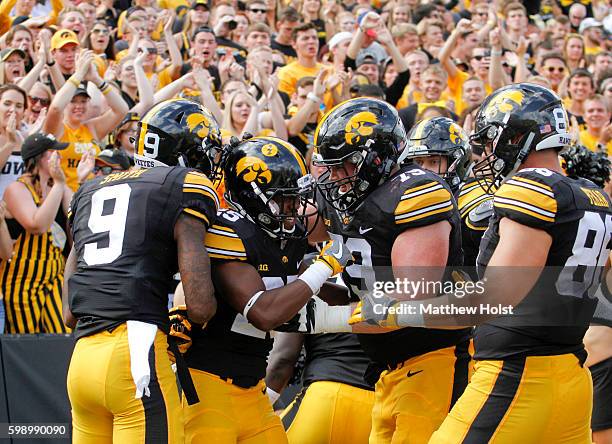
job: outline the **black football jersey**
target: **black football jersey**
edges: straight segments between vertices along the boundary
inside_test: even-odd
[[[186,355],[187,364],[191,367],[237,381],[244,380],[251,381],[247,386],[255,385],[259,380],[265,377],[268,355],[272,348],[273,340],[271,333],[262,331],[250,324],[246,318],[230,306],[222,293],[217,293],[217,311],[204,330],[194,332],[193,343]],[[273,239],[254,223],[232,210],[224,209],[218,212],[216,223],[207,231],[206,244],[212,268],[224,261],[243,261],[251,265],[257,270],[263,281],[267,290],[279,288],[296,280],[307,246],[307,240],[296,240],[281,242]]]
[[[351,218],[344,216],[329,205],[322,206],[322,216],[330,237],[341,236],[346,246],[351,250],[355,261],[344,270],[342,277],[352,295],[358,297],[374,290],[375,282],[393,281],[391,251],[395,240],[404,230],[429,225],[446,219],[452,226],[447,266],[462,266],[460,220],[455,201],[450,190],[441,177],[412,164],[405,166],[369,195]],[[431,351],[451,346],[469,338],[469,329],[447,330],[416,328],[405,328],[382,334],[360,334],[359,338],[363,349],[373,361],[384,364],[394,364]]]
[[[476,261],[482,236],[488,227],[489,221],[493,213],[493,196],[485,192],[476,179],[471,178],[463,185],[458,194],[457,199],[457,203],[461,219],[461,226],[463,255],[463,263],[471,273],[473,266],[472,278],[477,278],[475,273]]]
[[[503,184],[494,194],[494,213],[490,225],[483,238],[478,259],[479,273],[482,275],[499,241],[499,222],[505,217],[524,225],[543,230],[553,238],[547,258],[546,267],[529,293],[514,309],[514,315],[501,316],[477,328],[474,341],[477,359],[501,359],[513,356],[540,355],[553,355],[583,351],[582,339],[591,321],[597,302],[595,295],[603,275],[603,269],[610,252],[612,232],[612,214],[609,197],[592,183],[584,179],[574,180],[547,169],[536,168],[522,170]]]
[[[207,226],[215,221],[218,199],[211,182],[201,173],[183,167],[166,167],[116,173],[86,182],[74,195],[69,213],[75,250],[78,258],[77,270],[69,279],[69,299],[71,311],[78,320],[76,331],[77,338],[106,329],[110,329],[128,320],[138,320],[155,324],[168,333],[168,295],[174,291],[173,275],[178,271],[176,243],[174,237],[174,225],[183,212],[204,221]]]
[[[312,334],[306,335],[304,344],[306,355],[302,379],[303,385],[307,386],[316,381],[333,381],[373,391],[373,386],[368,384],[364,379],[364,375],[371,361],[363,351],[357,335],[349,333],[334,333],[330,334]]]

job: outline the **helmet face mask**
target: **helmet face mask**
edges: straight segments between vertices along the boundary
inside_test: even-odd
[[[173,99],[161,103],[152,108],[141,120],[138,124],[138,133],[136,138],[134,159],[136,164],[145,168],[160,166],[181,166],[195,168],[203,172],[212,180],[219,179],[221,171],[220,166],[223,156],[219,126],[213,116],[207,109],[195,102],[184,99]]]
[[[559,150],[570,143],[571,138],[568,132],[568,121],[567,114],[559,97],[552,91],[542,86],[528,83],[521,83],[507,86],[496,91],[484,101],[476,117],[475,132],[470,138],[470,143],[474,146],[483,148],[483,158],[474,167],[475,176],[482,188],[488,193],[493,193],[505,179],[516,171],[532,151],[539,151],[552,148]]]
[[[315,181],[307,171],[303,157],[295,148],[283,140],[272,137],[256,137],[251,139],[247,139],[234,146],[227,158],[223,169],[226,187],[226,200],[234,209],[257,225],[273,238],[281,240],[303,239],[308,236],[308,218],[318,214],[314,203]]]
[[[405,143],[406,133],[396,110],[386,102],[370,98],[355,98],[339,104],[323,117],[316,130],[314,140],[313,164],[328,170],[318,178],[318,189],[326,200],[333,208],[346,214],[353,214],[372,191],[386,181],[397,164],[397,159]]]
[[[320,176],[318,183],[318,188],[328,202],[337,210],[343,212],[350,212],[358,206],[367,195],[371,184],[360,176],[360,171],[365,159],[363,152],[353,152],[336,161],[326,161],[322,162],[313,159],[314,166],[323,166],[327,171]],[[331,178],[334,176],[340,177],[336,179]]]
[[[417,161],[421,158],[438,156],[440,160],[436,171],[432,171],[445,179],[453,193],[459,190],[471,172],[472,166],[472,152],[467,136],[461,127],[451,119],[444,117],[436,117],[421,121],[414,127],[408,136],[408,142],[400,158],[401,163],[405,160]],[[446,168],[442,172],[443,164],[442,158],[446,160]]]

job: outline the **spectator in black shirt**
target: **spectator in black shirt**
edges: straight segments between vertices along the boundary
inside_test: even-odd
[[[271,43],[271,48],[280,52],[285,55],[286,63],[288,63],[298,57],[292,45],[292,33],[294,28],[299,25],[302,18],[298,12],[293,7],[288,7],[283,10],[277,23],[278,32],[273,36]]]

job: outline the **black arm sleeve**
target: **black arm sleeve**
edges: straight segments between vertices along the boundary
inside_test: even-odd
[[[409,69],[403,72],[399,72],[393,83],[385,90],[385,98],[387,102],[395,107],[402,96],[405,88],[408,84],[410,79],[410,74]]]

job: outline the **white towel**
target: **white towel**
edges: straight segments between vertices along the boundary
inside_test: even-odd
[[[150,381],[150,365],[148,357],[150,349],[154,342],[158,326],[140,321],[127,321],[128,344],[129,344],[132,377],[136,387],[135,399],[140,399],[143,395],[150,396],[150,391],[148,386]]]

